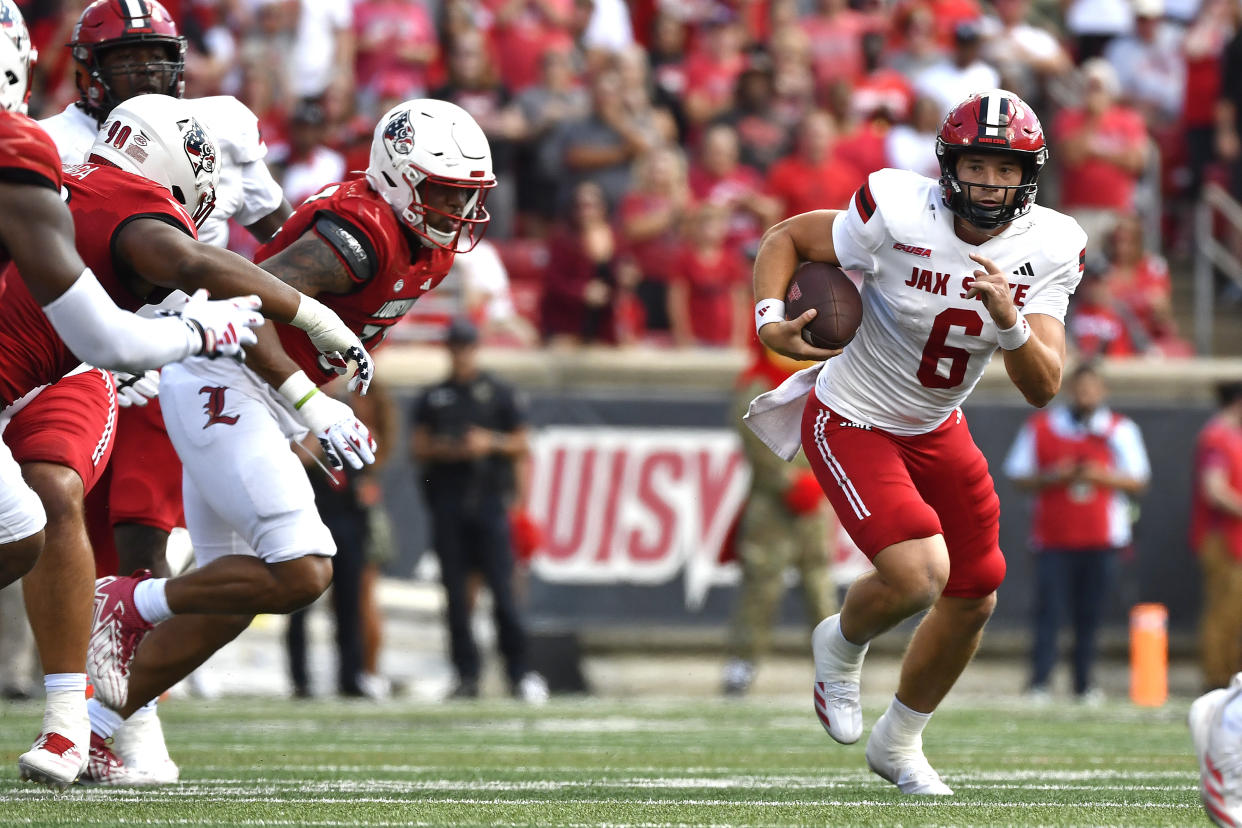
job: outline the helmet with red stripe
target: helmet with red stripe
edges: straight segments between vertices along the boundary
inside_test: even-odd
[[[12,0],[0,0],[0,74],[0,109],[25,112],[30,93],[31,71],[38,52],[33,48],[26,24],[20,10]]]
[[[941,170],[940,185],[943,202],[950,211],[974,225],[984,229],[996,228],[1028,212],[1035,203],[1038,177],[1049,156],[1041,124],[1032,109],[1013,92],[997,89],[975,94],[952,109],[943,122],[936,141],[936,150]],[[1014,185],[988,188],[1006,191],[1001,205],[988,208],[971,198],[971,188],[981,185],[960,181],[957,172],[958,161],[964,153],[994,153],[1011,155],[1019,162],[1022,172],[1021,183]]]
[[[463,252],[472,249],[482,237],[491,218],[483,205],[488,191],[496,185],[488,139],[470,114],[457,105],[436,99],[412,99],[394,107],[382,116],[375,129],[366,177],[371,187],[385,199],[405,225],[428,246]]]
[[[136,94],[153,93],[179,97],[183,96],[186,43],[169,13],[157,0],[95,0],[82,13],[76,25],[70,46],[77,65],[76,82],[80,97],[79,105],[100,123],[116,105]],[[105,66],[102,59],[112,49],[138,46],[159,46],[165,57]],[[125,88],[118,88],[117,80],[129,75]]]

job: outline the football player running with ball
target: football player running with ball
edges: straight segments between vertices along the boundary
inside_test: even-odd
[[[182,371],[162,373],[160,393],[167,432],[182,461],[185,512],[198,570],[176,578],[124,577],[98,580],[88,671],[96,691],[90,705],[91,731],[108,739],[123,720],[193,670],[247,627],[256,613],[291,613],[315,600],[330,584],[335,543],[318,513],[307,474],[289,445],[308,433],[302,423],[324,423],[326,428],[311,426],[335,466],[345,460],[357,469],[374,460],[374,444],[364,426],[352,431],[333,426],[349,408],[318,389],[337,375],[299,331],[277,324],[261,329],[258,346],[248,352],[246,364],[196,359]],[[474,248],[489,220],[483,201],[495,183],[489,146],[482,130],[462,108],[439,100],[415,99],[391,108],[376,125],[366,178],[328,186],[305,201],[256,257],[267,271],[309,295],[318,295],[373,350],[416,300],[445,278],[456,254]],[[370,375],[355,377],[364,393]]]
[[[770,448],[789,459],[801,445],[838,517],[876,568],[850,586],[840,613],[822,621],[812,635],[815,710],[823,726],[837,742],[852,744],[862,736],[859,676],[869,641],[907,618],[928,609],[905,654],[896,696],[871,731],[865,753],[869,768],[907,794],[948,795],[952,793],[923,755],[922,734],[929,719],[973,656],[994,606],[1006,564],[998,544],[999,504],[985,458],[973,442],[960,407],[999,347],[1010,379],[1032,405],[1042,408],[1059,390],[1065,357],[1064,316],[1081,274],[1086,235],[1073,219],[1035,204],[1038,177],[1049,155],[1040,121],[1027,104],[1008,90],[992,90],[974,95],[949,112],[935,143],[942,173],[939,181],[892,168],[872,173],[845,211],[819,210],[791,217],[766,232],[753,269],[757,324],[764,344],[793,358],[825,360],[753,402],[746,420]],[[812,348],[799,335],[815,311],[785,321],[782,301],[795,266],[802,260],[822,261],[863,272],[863,319],[856,336],[843,351]]]

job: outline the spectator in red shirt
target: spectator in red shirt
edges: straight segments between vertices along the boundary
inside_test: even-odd
[[[570,222],[553,235],[549,245],[549,259],[540,310],[540,328],[546,342],[551,345],[575,345],[594,342],[612,344],[618,343],[617,309],[624,301],[632,282],[633,267],[622,260],[617,237],[609,221],[607,202],[599,185],[588,181],[575,187]]]
[[[1132,318],[1140,325],[1153,350],[1164,356],[1190,356],[1192,348],[1178,334],[1172,307],[1172,292],[1168,266],[1164,256],[1145,250],[1143,225],[1139,217],[1132,213],[1120,217],[1107,246],[1111,266],[1104,277],[1108,291],[1118,306],[1125,309],[1127,317]]]
[[[539,61],[548,50],[571,48],[574,42],[569,30],[574,20],[575,0],[486,0],[483,4],[492,14],[491,37],[495,47],[498,60],[499,75],[511,90],[520,91],[536,83],[539,78]]]
[[[680,150],[673,147],[658,147],[639,158],[634,169],[634,187],[622,197],[619,209],[620,224],[627,251],[639,272],[636,294],[644,313],[643,329],[648,336],[668,336],[670,328],[667,312],[667,296],[668,284],[681,243],[681,229],[691,205],[685,160]]]
[[[668,293],[668,312],[675,345],[682,347],[700,345],[745,348],[750,330],[750,278],[744,259],[726,244],[730,211],[725,204],[708,201],[700,204],[687,224],[685,241],[678,254]]]
[[[1141,337],[1141,328],[1135,319],[1126,317],[1109,292],[1106,281],[1097,273],[1087,273],[1082,280],[1067,329],[1070,341],[1083,359],[1102,357],[1126,358],[1136,356],[1141,350],[1135,339]]]
[[[780,219],[817,209],[841,209],[848,206],[849,200],[866,179],[853,166],[837,157],[834,151],[836,128],[831,116],[822,111],[814,111],[807,116],[799,126],[796,153],[778,162],[770,171],[767,181],[767,191],[781,203]]]
[[[379,78],[384,77],[403,86],[406,98],[424,96],[430,86],[427,74],[428,67],[437,59],[439,50],[437,32],[430,16],[420,0],[362,0],[354,5],[354,29],[356,37],[356,79],[366,95],[377,96]]]
[[[1186,85],[1182,118],[1186,129],[1184,151],[1190,174],[1186,195],[1192,203],[1197,202],[1203,185],[1205,170],[1215,159],[1216,106],[1220,97],[1222,57],[1242,10],[1233,0],[1206,0],[1186,33],[1182,46],[1186,62]]]
[[[1141,113],[1117,101],[1119,85],[1115,70],[1103,59],[1092,59],[1082,66],[1085,85],[1083,106],[1063,110],[1055,121],[1053,132],[1061,165],[1061,209],[1078,220],[1090,239],[1098,242],[1106,238],[1115,225],[1117,216],[1133,209],[1135,186],[1147,163],[1149,140]]]
[[[704,134],[699,157],[691,167],[689,179],[691,191],[696,201],[710,201],[727,206],[730,212],[728,244],[744,251],[755,246],[764,230],[776,222],[779,211],[779,202],[764,193],[763,179],[756,170],[740,163],[738,138],[733,128],[723,124],[716,124]]]
[[[685,62],[686,88],[684,99],[686,116],[693,136],[694,131],[728,110],[732,103],[732,97],[737,77],[747,63],[743,50],[743,30],[731,10],[720,6],[719,12],[706,21],[701,33],[700,45]]]
[[[853,83],[862,75],[864,68],[861,39],[867,24],[865,16],[850,8],[848,0],[817,0],[815,11],[803,18],[800,24],[812,44],[812,63],[817,82],[821,87],[839,79]]]
[[[1204,688],[1208,690],[1226,686],[1235,672],[1242,668],[1242,382],[1229,382],[1217,388],[1219,410],[1200,432],[1196,448],[1190,543],[1198,555],[1203,577],[1203,601],[1200,635],[1200,654]]]

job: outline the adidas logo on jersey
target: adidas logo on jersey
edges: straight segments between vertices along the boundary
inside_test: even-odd
[[[1013,272],[1015,276],[1027,279],[1034,279],[1033,269],[1030,263],[1026,262]]]

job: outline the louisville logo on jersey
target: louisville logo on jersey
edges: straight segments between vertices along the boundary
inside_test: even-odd
[[[237,415],[224,415],[225,397],[226,387],[203,386],[198,392],[208,396],[202,407],[209,417],[203,427],[205,429],[214,424],[233,425],[240,419]]]
[[[410,121],[408,111],[402,110],[393,117],[386,126],[383,134],[386,143],[394,153],[407,156],[414,149],[414,130]]]

